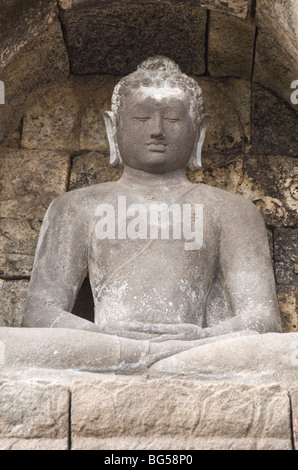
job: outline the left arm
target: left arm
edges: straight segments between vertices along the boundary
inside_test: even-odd
[[[219,277],[228,295],[234,316],[233,317],[205,330],[206,336],[213,336],[246,330],[252,330],[260,333],[275,332],[281,332],[281,323],[276,294],[275,282],[265,224],[259,211],[253,204],[243,198],[233,201],[235,205],[228,205],[223,212],[222,228],[220,244],[220,266]]]

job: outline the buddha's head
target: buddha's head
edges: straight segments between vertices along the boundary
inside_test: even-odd
[[[194,170],[201,166],[201,153],[205,135],[208,116],[203,113],[203,103],[201,89],[195,81],[181,72],[180,68],[172,61],[166,58],[157,56],[144,61],[135,72],[123,78],[116,86],[112,98],[112,110],[103,113],[110,145],[110,164],[116,165],[122,162],[126,165],[133,168],[154,173],[161,173],[178,170],[187,167]]]

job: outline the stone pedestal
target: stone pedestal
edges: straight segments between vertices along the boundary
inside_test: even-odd
[[[87,450],[99,449],[110,450],[171,450],[292,450],[297,444],[298,388],[287,388],[277,383],[259,384],[247,383],[245,377],[242,383],[231,380],[196,380],[189,378],[151,378],[147,376],[128,376],[97,374],[69,370],[37,369],[22,370],[5,368],[1,370],[0,400],[0,449]]]

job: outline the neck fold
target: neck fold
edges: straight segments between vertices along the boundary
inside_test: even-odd
[[[185,169],[181,169],[170,172],[158,174],[154,173],[151,173],[136,169],[125,166],[123,174],[119,182],[120,183],[137,187],[146,187],[150,188],[155,187],[155,188],[174,187],[183,185],[190,184],[186,176]]]

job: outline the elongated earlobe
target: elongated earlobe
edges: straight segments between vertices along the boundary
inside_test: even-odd
[[[201,158],[203,145],[205,138],[207,126],[209,119],[209,115],[207,114],[203,114],[200,118],[198,125],[197,138],[194,147],[193,152],[187,166],[187,168],[193,171],[200,169],[202,165]]]
[[[110,150],[110,164],[111,166],[115,166],[122,163],[122,159],[118,148],[116,137],[116,122],[114,114],[110,111],[105,111],[103,114],[103,118],[104,120],[108,138]]]

